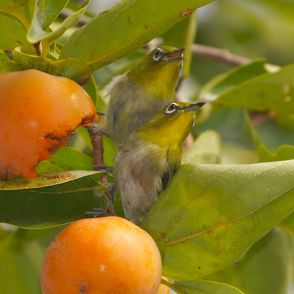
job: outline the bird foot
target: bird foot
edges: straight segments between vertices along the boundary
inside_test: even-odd
[[[95,218],[108,216],[110,215],[105,209],[101,208],[94,208],[93,210],[89,211],[88,211],[85,213],[86,217],[91,218]]]
[[[113,171],[113,167],[109,166],[103,166],[99,165],[101,166],[94,166],[94,170],[100,171],[104,171],[108,173],[112,173]]]

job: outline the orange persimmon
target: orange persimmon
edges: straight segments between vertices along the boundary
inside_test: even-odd
[[[156,294],[169,294],[171,293],[171,289],[167,286],[163,284],[160,284],[160,286]]]
[[[35,167],[39,161],[49,158],[51,154],[66,143],[69,136],[76,127],[82,125],[87,125],[97,119],[95,107],[91,99],[84,89],[73,81],[67,78],[52,75],[36,70],[26,70],[24,71],[0,73],[0,179],[6,179],[13,176],[20,175],[30,179],[36,176]]]
[[[41,281],[42,289],[44,294],[77,294],[81,293],[86,294],[145,294],[157,293],[160,284],[162,267],[160,253],[154,241],[148,233],[132,223],[120,217],[109,216],[99,218],[83,219],[75,222],[66,227],[54,240],[50,245],[45,256],[42,268],[41,277]]]

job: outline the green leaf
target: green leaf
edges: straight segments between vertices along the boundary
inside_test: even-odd
[[[259,124],[255,127],[256,135],[260,144],[264,144],[266,146],[271,150],[275,150],[277,148],[281,145],[294,145],[294,132],[278,125],[272,120],[268,120],[264,122]]]
[[[198,133],[209,130],[213,130],[219,133],[221,137],[222,142],[228,143],[243,147],[243,148],[252,149],[254,146],[252,138],[251,130],[247,124],[246,117],[246,111],[238,109],[220,108],[222,109],[218,109],[211,114],[208,119],[199,125],[196,124],[195,128],[193,129],[193,133]]]
[[[45,227],[52,226],[72,221],[86,216],[86,212],[99,207],[105,207],[105,201],[103,197],[104,190],[98,183],[100,173],[91,171],[69,171],[50,175],[44,175],[30,181],[22,179],[17,179],[5,181],[0,181],[0,222],[12,224],[23,227]]]
[[[190,48],[194,41],[196,37],[197,27],[197,23],[196,12],[194,12],[190,18],[189,24],[185,41],[184,47],[187,48],[184,52],[184,59],[183,72],[183,76],[184,78],[188,78],[191,74],[192,58],[192,53],[190,49]]]
[[[292,276],[292,267],[290,262],[293,249],[289,240],[288,234],[278,229],[275,229],[253,246],[239,263],[230,268],[209,277],[211,279],[231,284],[241,289],[247,294],[258,294],[262,293],[273,294],[287,294],[289,286],[291,286]]]
[[[56,17],[56,13],[61,12],[57,10],[64,8],[62,6],[66,5],[66,1],[62,1],[63,3],[59,3],[60,7],[56,7],[55,1],[51,2],[46,2],[41,9],[37,5],[36,8],[33,20],[27,36],[28,40],[32,43],[36,43],[42,40],[43,49],[47,54],[48,47],[52,42],[58,38],[68,29],[74,26],[78,22],[80,17],[84,14],[89,3],[89,0],[86,0],[80,9],[69,16],[60,24],[56,27],[54,31],[49,31],[44,30],[44,26],[48,24],[48,22],[52,20],[52,18]],[[46,11],[50,11],[54,6],[54,12],[52,9],[52,15],[50,15],[42,22],[42,17]],[[41,10],[45,8],[45,12]]]
[[[275,121],[261,115],[260,118],[258,116],[256,120],[262,120],[255,127],[253,123],[254,119],[248,120],[248,125],[250,128],[251,134],[257,148],[257,152],[259,157],[259,162],[277,161],[284,160],[289,160],[294,158],[294,132],[275,123]]]
[[[11,235],[8,239],[0,243],[0,260],[1,264],[5,264],[5,267],[0,267],[0,290],[2,294],[33,294],[41,294],[41,290],[39,284],[39,269],[35,261],[37,259],[41,259],[42,251],[38,243],[32,243],[29,245],[23,246],[18,244],[19,239],[17,238],[16,233]],[[35,254],[34,259],[31,258],[30,254]]]
[[[278,71],[274,73],[266,73],[244,82],[230,90],[226,91],[217,97],[217,102],[223,105],[230,107],[246,108],[246,109],[259,111],[268,110],[273,110],[284,115],[294,113],[294,65],[289,65],[282,68]]]
[[[201,278],[225,268],[239,260],[250,247],[276,225],[294,211],[294,160],[278,162],[246,165],[183,165],[174,177],[169,185],[152,208],[143,222],[143,226],[155,239],[161,251],[163,260],[163,276],[174,279],[190,279]]]
[[[46,30],[50,25],[59,15],[61,12],[66,6],[69,1],[70,0],[37,0],[35,6],[34,17],[31,24],[31,28],[30,29],[35,26],[39,26],[41,29]]]
[[[110,64],[103,67],[94,72],[95,79],[100,88],[104,90],[104,92],[107,92],[107,86],[112,80],[114,76],[122,75],[134,67],[139,64],[146,55],[148,51],[142,48],[140,48],[134,52],[123,57],[115,61]],[[106,95],[107,97],[107,93],[105,93]]]
[[[102,97],[98,88],[95,80],[93,76],[91,76],[90,80],[83,88],[85,89],[92,99],[95,105],[97,110],[101,112],[105,112],[106,110],[106,104]]]
[[[293,234],[294,234],[294,213],[292,214],[283,221],[280,225],[281,228]],[[293,245],[294,247],[294,244]]]
[[[177,292],[175,293],[182,294],[235,294],[245,294],[238,289],[232,286],[222,283],[203,280],[198,280],[196,281],[181,281],[173,283],[167,283],[167,285]]]
[[[142,0],[125,0],[119,2],[107,11],[99,15],[93,19],[85,26],[72,34],[72,35],[64,45],[60,57],[61,59],[70,58],[78,58],[93,70],[101,67],[135,50],[154,37],[160,35],[185,17],[191,14],[195,9],[213,1],[211,0],[184,0],[180,1],[174,0],[166,0],[160,1],[152,0],[148,1]],[[91,46],[88,45],[90,40]]]
[[[185,78],[189,78],[190,74],[192,58],[192,53],[189,49],[195,38],[197,29],[197,22],[196,13],[194,12],[190,17],[184,20],[172,27],[172,28],[162,35],[162,37],[166,44],[169,44],[175,47],[183,47],[187,49],[184,52],[184,63],[183,74]]]
[[[29,54],[22,52],[20,48],[15,48],[12,53],[13,54],[14,66],[15,70],[37,69],[54,75],[60,75],[65,77],[69,77],[74,79],[76,72],[81,71],[86,71],[90,70],[84,66],[79,60],[67,59],[62,60],[54,61],[48,58],[38,56]]]
[[[40,162],[36,169],[38,173],[47,173],[52,172],[52,165],[56,167],[56,171],[79,170],[93,170],[93,163],[92,158],[72,148],[68,147],[62,147],[57,152],[52,155],[50,159]]]
[[[32,230],[11,228],[15,230],[13,231],[10,229],[8,238],[0,241],[0,263],[7,265],[0,268],[0,288],[1,294],[40,294],[42,293],[40,285],[40,273],[43,256],[49,244],[62,227],[57,228],[53,228],[40,230]],[[8,232],[3,230],[0,227],[0,232]]]
[[[182,159],[182,163],[220,163],[221,147],[221,142],[219,134],[217,132],[208,130],[202,133],[193,144],[183,155]]]
[[[233,89],[238,86],[244,82],[253,78],[261,75],[267,72],[265,68],[265,60],[255,60],[247,64],[242,65],[230,71],[217,76],[204,85],[201,90],[199,96],[204,99],[213,100],[225,93]]]
[[[115,157],[117,153],[117,147],[115,143],[112,139],[107,136],[103,136],[103,146],[104,152],[103,156],[104,164],[107,166],[112,166],[114,165]]]
[[[0,50],[0,73],[5,72],[11,71],[13,70],[15,65],[14,64],[11,60],[7,55],[7,54]]]
[[[224,143],[222,144],[221,153],[221,164],[250,164],[258,162],[258,157],[256,151],[231,144]]]
[[[281,145],[274,151],[273,152],[271,151],[263,145],[258,146],[259,161],[262,162],[278,161],[285,160],[289,160],[294,158],[294,146],[292,145]]]
[[[76,149],[81,150],[84,152],[85,148],[86,150],[90,150],[92,153],[93,148],[90,135],[89,134],[87,127],[83,127],[81,126],[75,129],[75,131],[76,136],[77,136],[73,144],[72,144]]]
[[[26,50],[30,52],[34,52],[33,46],[27,41],[26,36],[27,31],[29,27],[32,15],[32,9],[34,4],[34,0],[22,0],[14,1],[0,0],[0,49],[7,50],[12,50],[16,47],[21,46]]]

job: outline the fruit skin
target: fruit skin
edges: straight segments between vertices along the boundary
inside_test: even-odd
[[[163,284],[160,284],[160,286],[156,294],[169,294],[171,293],[171,289],[167,286]]]
[[[156,294],[160,283],[162,268],[159,250],[150,235],[143,230],[127,220],[118,217],[111,216],[99,218],[83,219],[71,224],[62,231],[50,245],[45,256],[42,268],[41,277],[41,282],[43,294],[81,294],[121,294]]]
[[[97,119],[95,107],[89,95],[77,84],[73,81],[66,78],[55,76],[36,70],[26,70],[24,71],[4,73],[0,74],[0,179],[6,179],[12,176],[21,175],[28,179],[37,176],[34,169],[39,161],[49,158],[51,154],[66,143],[69,135],[78,125],[87,125]]]

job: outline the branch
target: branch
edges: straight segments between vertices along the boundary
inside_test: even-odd
[[[94,170],[103,170],[104,166],[103,155],[103,132],[99,125],[95,123],[94,123],[88,127],[88,131],[91,138],[91,140],[93,148],[93,160]],[[100,183],[104,186],[106,187],[106,191],[105,195],[107,199],[108,203],[108,211],[110,215],[116,215],[113,196],[113,191],[108,183],[107,175],[106,174],[102,174],[100,178]]]
[[[231,53],[227,50],[220,49],[203,45],[196,44],[192,44],[190,48],[191,52],[198,55],[212,59],[218,60],[236,66],[248,63],[250,59],[240,56]]]
[[[94,169],[98,168],[103,166],[103,134],[99,126],[95,123],[94,123],[88,127],[88,131],[91,138],[92,145],[93,147],[93,151],[94,155],[93,160]]]

